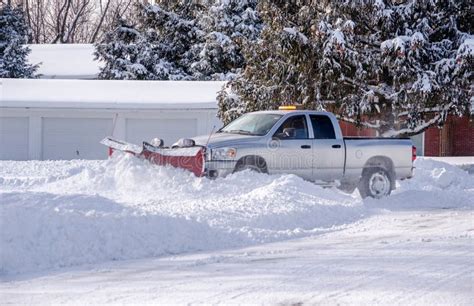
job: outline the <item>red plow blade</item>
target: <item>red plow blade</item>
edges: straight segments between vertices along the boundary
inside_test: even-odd
[[[193,173],[199,177],[204,175],[204,166],[205,150],[203,146],[198,146],[175,148],[170,148],[156,147],[146,142],[144,142],[142,147],[108,137],[102,140],[101,143],[109,147],[109,157],[114,150],[123,151],[148,160],[152,163],[159,165],[170,165],[177,168],[185,169]]]

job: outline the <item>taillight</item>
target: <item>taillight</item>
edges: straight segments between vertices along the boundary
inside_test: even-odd
[[[416,147],[414,146],[412,146],[412,162],[413,162],[415,161],[417,156],[416,151]]]

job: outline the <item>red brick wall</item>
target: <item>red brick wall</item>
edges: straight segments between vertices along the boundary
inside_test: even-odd
[[[424,156],[474,156],[474,118],[470,120],[469,117],[462,117],[450,116],[442,129],[435,127],[428,128],[425,132],[424,145]],[[372,129],[362,128],[358,128],[354,125],[343,121],[339,121],[343,135],[346,136],[376,136],[376,131]]]
[[[346,122],[342,121],[338,121],[341,128],[343,136],[376,136],[376,131],[372,129],[364,128],[358,128],[353,124]]]
[[[425,145],[424,150],[426,156],[474,156],[474,120],[469,120],[469,117],[453,117],[455,116],[449,118],[443,128],[439,129],[436,127],[431,127],[425,131]]]
[[[439,156],[440,154],[440,140],[441,130],[435,127],[430,127],[432,128],[428,128],[425,132],[424,141],[424,155],[427,156]]]
[[[454,129],[453,130],[453,156],[474,156],[474,117],[470,121],[468,117],[452,117]]]

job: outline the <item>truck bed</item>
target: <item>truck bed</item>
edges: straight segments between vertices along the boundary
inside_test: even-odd
[[[396,177],[397,179],[401,179],[411,175],[412,165],[412,144],[410,138],[364,137],[343,137],[346,152],[345,169],[345,174],[350,177],[354,177],[359,176],[361,171],[369,160],[375,158],[388,158],[394,166]]]

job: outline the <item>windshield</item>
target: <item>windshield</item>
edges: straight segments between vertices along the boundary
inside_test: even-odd
[[[226,126],[220,130],[220,132],[250,135],[262,136],[268,133],[274,124],[283,116],[279,114],[259,113],[250,113],[244,115],[233,121]]]

